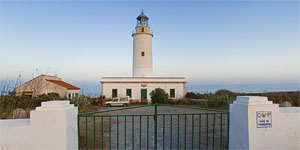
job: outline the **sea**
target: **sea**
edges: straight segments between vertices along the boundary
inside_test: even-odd
[[[203,94],[206,93],[213,93],[221,89],[225,89],[229,90],[233,92],[244,93],[258,93],[273,92],[294,91],[300,91],[300,87],[299,82],[297,83],[281,83],[259,84],[204,84],[194,83],[188,82],[186,85],[186,92],[191,92]],[[99,81],[91,82],[89,82],[71,81],[72,84],[81,88],[80,94],[92,97],[99,97],[101,94],[101,85]],[[8,84],[4,84],[4,82],[0,82],[0,95],[6,95],[11,91],[14,89],[15,85],[14,83]],[[4,86],[6,85],[11,85],[9,86]]]
[[[199,84],[187,83],[186,86],[186,92],[191,92],[204,94],[205,93],[213,93],[221,89],[225,89],[229,90],[233,92],[242,93],[257,93],[274,92],[295,91],[299,91],[300,93],[300,87],[299,83],[289,83],[259,84]],[[86,95],[93,97],[99,97],[101,92],[101,88],[100,84],[83,84],[81,87],[81,94]]]

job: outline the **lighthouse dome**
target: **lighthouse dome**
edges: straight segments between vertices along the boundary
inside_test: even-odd
[[[142,20],[148,20],[148,18],[142,11],[141,13],[137,18],[137,20],[141,21]]]

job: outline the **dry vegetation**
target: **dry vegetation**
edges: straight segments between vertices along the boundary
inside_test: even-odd
[[[231,103],[235,100],[237,96],[263,96],[268,97],[268,101],[269,99],[275,103],[280,104],[285,101],[287,101],[291,103],[294,107],[299,107],[300,105],[300,91],[280,92],[257,93],[237,93],[227,90],[219,90],[214,93],[206,93],[204,94],[189,92],[186,94],[186,98],[191,99],[202,99],[206,101],[207,101],[207,106],[210,107],[223,107]]]

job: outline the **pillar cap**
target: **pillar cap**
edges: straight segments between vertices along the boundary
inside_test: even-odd
[[[268,98],[267,97],[259,96],[238,96],[236,100],[233,104],[249,105],[256,105],[269,104],[273,104],[273,102],[272,101],[268,101]]]
[[[63,110],[68,109],[72,107],[74,107],[74,105],[69,103],[71,102],[67,100],[51,100],[53,101],[42,102],[41,106],[40,107],[36,107],[35,111],[36,109],[36,111],[45,110]]]

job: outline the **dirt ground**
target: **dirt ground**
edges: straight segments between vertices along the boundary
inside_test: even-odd
[[[154,106],[150,106],[145,107],[101,113],[96,114],[95,118],[93,117],[81,117],[80,122],[80,147],[83,149],[92,149],[95,147],[95,149],[107,149],[154,149],[155,124],[154,115]],[[186,146],[186,149],[207,149],[225,149],[227,145],[228,118],[227,113],[220,114],[219,112],[196,109],[172,107],[168,106],[158,106],[157,113],[158,113],[157,122],[157,143],[158,149],[184,149]],[[100,110],[119,109],[123,107],[110,107]],[[105,116],[102,119],[102,115],[112,115],[111,117]],[[125,116],[123,115],[137,115],[135,116]],[[221,116],[222,118],[222,127],[221,124]]]

